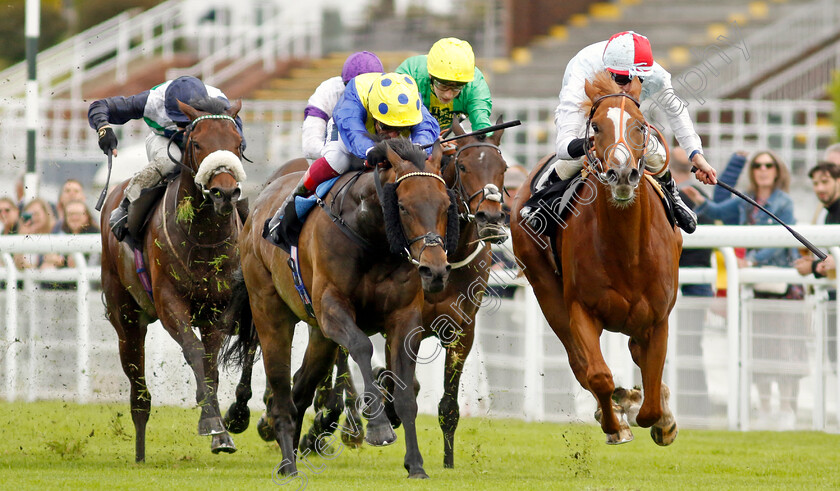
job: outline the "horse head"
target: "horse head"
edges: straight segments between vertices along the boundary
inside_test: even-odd
[[[644,155],[649,135],[644,117],[641,112],[638,101],[641,91],[641,84],[637,78],[632,81],[628,92],[623,92],[605,71],[597,76],[593,81],[586,80],[585,90],[589,100],[590,108],[586,141],[589,142],[590,130],[593,138],[591,147],[587,148],[586,156],[587,164],[599,179],[610,186],[612,203],[620,207],[626,207],[633,203],[636,195],[635,191],[641,179],[644,169],[640,164]]]
[[[462,209],[461,216],[476,223],[479,238],[496,243],[503,243],[507,238],[504,226],[504,213],[502,209],[502,192],[505,173],[507,166],[498,147],[504,130],[499,130],[489,137],[468,137],[457,141],[457,150],[451,161],[445,165],[444,175],[459,199],[459,205]],[[463,135],[465,132],[457,121],[453,121],[452,128],[455,135]]]
[[[229,108],[223,99],[213,98],[204,98],[189,105],[179,101],[179,108],[191,121],[185,131],[185,147],[182,164],[191,170],[194,175],[195,184],[205,197],[211,200],[215,214],[227,216],[234,210],[236,201],[240,200],[241,192],[240,184],[246,177],[241,160],[242,139],[234,119],[241,108],[241,101],[235,101]]]
[[[457,244],[458,228],[454,200],[440,174],[441,146],[436,142],[431,158],[426,161],[426,154],[406,139],[392,139],[378,143],[386,147],[386,156],[391,165],[391,170],[384,172],[380,177],[384,184],[382,199],[386,233],[392,252],[404,255],[418,268],[423,290],[430,293],[439,292],[445,287],[451,268],[447,260],[447,250]]]

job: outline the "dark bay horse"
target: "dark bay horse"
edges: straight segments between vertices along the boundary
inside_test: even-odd
[[[231,293],[229,278],[239,263],[237,240],[242,224],[235,207],[241,193],[240,182],[246,177],[241,162],[241,137],[233,120],[242,105],[238,100],[228,109],[220,99],[208,98],[188,105],[179,102],[179,109],[192,120],[185,131],[181,174],[168,185],[163,199],[153,208],[143,237],[137,237],[152,291],[147,293],[135,262],[135,252],[129,245],[117,241],[108,227],[110,212],[121,202],[127,181],[110,194],[101,213],[102,241],[102,282],[108,318],[118,333],[121,363],[130,383],[130,406],[136,434],[136,462],[145,461],[145,430],[151,407],[151,397],[145,381],[145,338],[148,324],[157,319],[182,348],[184,356],[194,373],[197,385],[196,400],[201,409],[198,431],[200,435],[212,435],[212,452],[234,452],[236,448],[222,421],[217,400],[218,373],[217,356],[223,339],[217,317],[226,307]]]
[[[576,196],[574,213],[569,213],[553,237],[538,237],[520,217],[519,210],[530,195],[529,185],[522,185],[514,203],[511,224],[514,250],[536,295],[542,310],[552,329],[565,346],[571,367],[579,383],[596,397],[599,405],[600,421],[608,443],[622,443],[633,439],[627,422],[619,420],[612,402],[615,388],[611,373],[600,350],[599,337],[603,330],[627,334],[633,361],[641,368],[644,397],[637,415],[633,409],[627,413],[639,426],[651,427],[651,435],[658,445],[668,445],[676,438],[677,426],[666,402],[667,388],[661,382],[666,353],[669,314],[675,303],[682,238],[678,230],[670,224],[653,184],[640,167],[650,130],[638,106],[641,85],[634,79],[629,93],[623,94],[607,74],[586,83],[586,93],[590,100],[588,127],[594,137],[594,143],[587,153],[589,173]],[[554,241],[562,263],[556,265],[552,251],[541,239]],[[615,398],[626,397],[627,391],[616,390]],[[543,160],[529,179],[548,159]]]
[[[501,205],[504,176],[507,166],[499,148],[503,130],[488,137],[471,137],[458,140],[456,153],[442,165],[442,174],[448,187],[454,191],[458,199],[460,239],[454,251],[450,251],[449,258],[452,269],[446,289],[437,293],[426,293],[423,314],[423,328],[415,330],[414,335],[424,338],[437,335],[446,351],[443,382],[444,392],[439,404],[439,423],[444,436],[444,466],[451,469],[454,465],[454,435],[460,416],[458,394],[464,363],[472,348],[475,332],[474,320],[484,295],[491,265],[490,248],[486,242],[503,243],[507,237]],[[350,412],[347,417],[352,417],[352,404],[342,400],[340,391],[348,386],[349,372],[338,369],[336,387],[327,386],[320,389],[315,401],[324,401],[323,406],[301,446],[315,449],[315,439],[334,429],[336,421],[346,406]],[[386,412],[394,427],[401,425],[390,398],[386,402]],[[463,135],[464,131],[458,122],[454,120],[452,128],[455,135]],[[339,353],[338,366],[346,367],[345,353]],[[393,380],[385,379],[385,390],[394,391]],[[342,439],[347,444],[346,433],[342,433]]]
[[[240,237],[241,264],[254,324],[240,324],[239,339],[230,349],[247,351],[253,328],[258,334],[268,381],[273,394],[269,410],[276,439],[284,456],[280,471],[286,475],[297,472],[295,449],[299,440],[304,412],[311,403],[317,386],[333,365],[339,345],[346,348],[361,369],[365,387],[364,414],[368,419],[365,442],[376,446],[392,444],[397,438],[382,408],[379,389],[374,384],[371,365],[372,345],[367,336],[376,332],[386,333],[391,349],[391,378],[412,381],[416,364],[410,353],[416,353],[421,339],[408,338],[411,329],[422,324],[423,293],[440,291],[445,287],[450,269],[445,252],[458,241],[455,205],[440,174],[441,151],[438,144],[430,159],[404,138],[379,143],[387,152],[390,168],[373,172],[348,174],[339,178],[328,196],[324,210],[315,210],[307,220],[300,236],[301,276],[311,295],[315,318],[310,318],[298,293],[288,262],[290,256],[262,238],[263,225],[298,180],[298,173],[275,179],[260,194]],[[414,427],[417,405],[407,384],[399,383],[394,406],[405,425],[406,445],[405,465],[410,477],[426,477]],[[310,324],[310,341],[301,368],[296,372],[292,389],[290,358],[294,326],[300,319]]]

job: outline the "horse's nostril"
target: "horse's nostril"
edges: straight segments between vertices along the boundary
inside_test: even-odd
[[[479,212],[475,213],[475,217],[476,221],[481,222],[485,222],[488,220],[487,213],[483,211],[477,211]]]
[[[432,273],[430,267],[426,266],[421,266],[418,268],[419,274],[423,277],[430,277]]]
[[[450,264],[447,264],[445,268],[445,274],[447,274],[448,275],[451,271],[452,268]]]

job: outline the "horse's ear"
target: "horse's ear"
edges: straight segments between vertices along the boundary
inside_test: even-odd
[[[640,100],[640,96],[642,88],[641,82],[639,81],[638,77],[634,77],[630,85],[629,89],[628,94],[634,97],[637,101]]]
[[[238,99],[234,101],[233,102],[226,112],[227,114],[228,115],[234,118],[236,117],[242,106],[242,102],[241,99]]]
[[[433,150],[431,155],[427,160],[426,164],[429,169],[434,172],[439,173],[441,169],[442,147],[440,140],[436,140],[433,145]]]
[[[459,136],[465,134],[465,132],[460,124],[459,118],[455,117],[454,117],[452,121],[451,128],[453,132],[456,136]]]
[[[192,121],[200,116],[200,112],[189,105],[178,100],[177,103],[180,111],[185,115]]]
[[[392,167],[399,173],[405,172],[405,166],[404,161],[391,147],[386,140],[385,144],[386,156],[387,160],[390,162]]]
[[[585,93],[589,99],[594,101],[598,95],[598,89],[588,78],[585,82]]]
[[[502,130],[498,130],[494,131],[492,136],[489,137],[490,141],[497,146],[499,146],[502,135],[504,132],[503,128]],[[500,115],[496,122],[496,126],[503,122],[503,115]]]

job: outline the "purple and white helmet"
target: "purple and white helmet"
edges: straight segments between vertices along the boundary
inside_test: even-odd
[[[345,85],[352,79],[357,76],[366,73],[373,73],[371,72],[383,73],[384,69],[383,65],[379,58],[374,53],[367,51],[355,52],[347,58],[343,66],[341,76]]]

